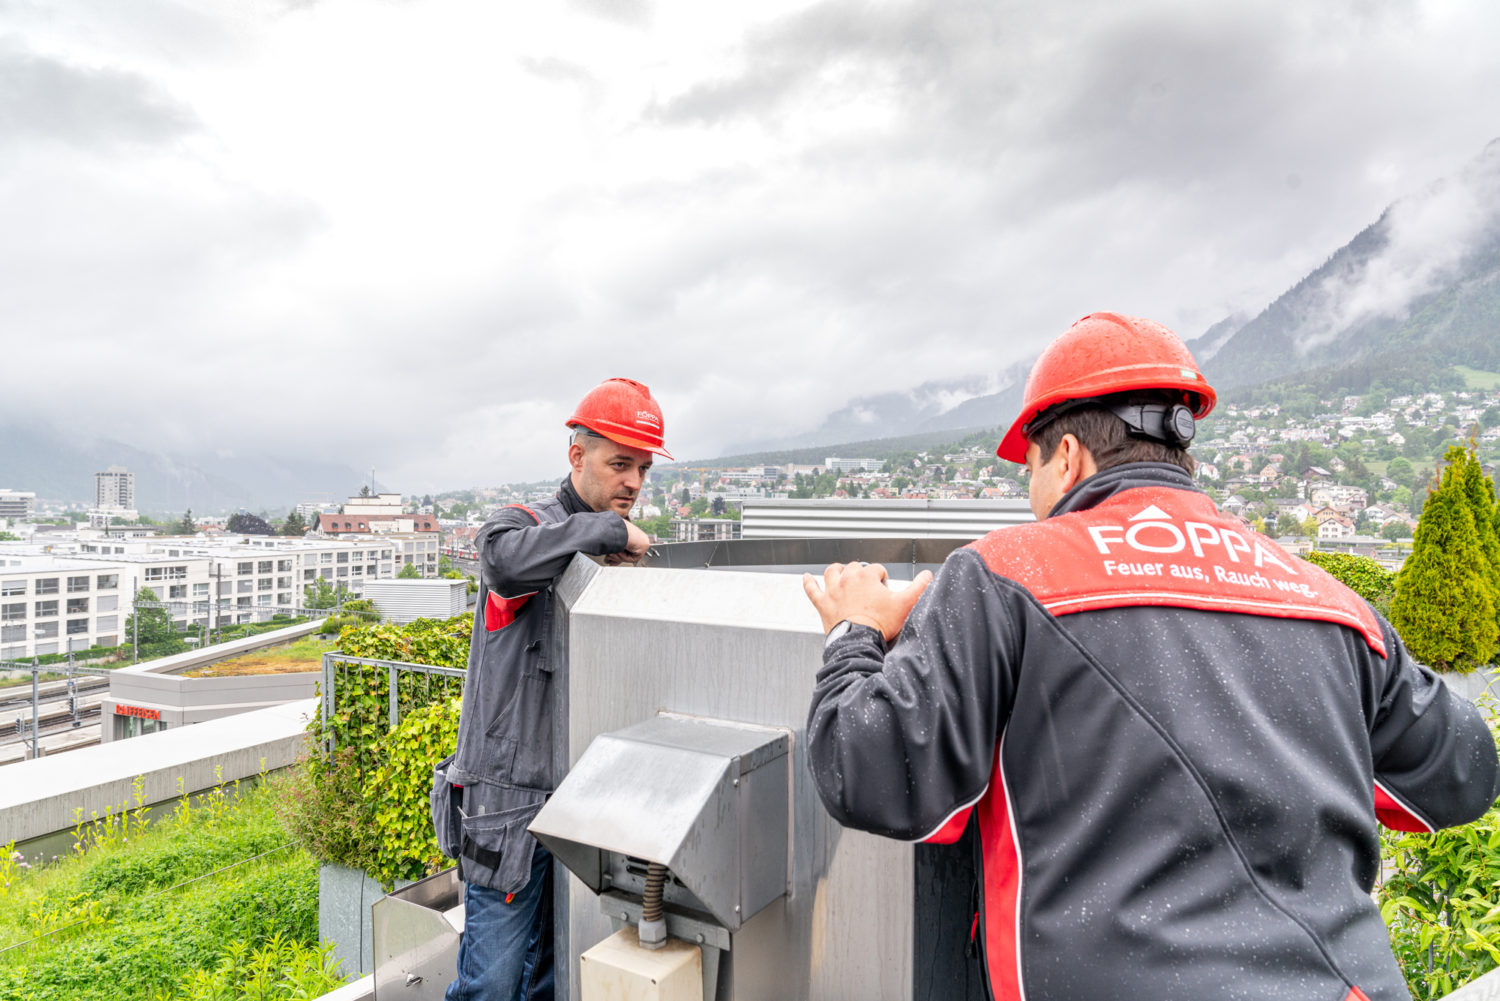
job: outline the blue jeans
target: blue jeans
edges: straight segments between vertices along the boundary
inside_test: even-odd
[[[474,884],[465,883],[465,925],[459,947],[456,978],[447,989],[444,1001],[552,1001],[554,992],[553,947],[552,855],[539,843],[534,848],[530,881],[507,903],[505,893]]]

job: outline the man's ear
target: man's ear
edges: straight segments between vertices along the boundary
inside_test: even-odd
[[[1072,433],[1067,433],[1062,437],[1057,450],[1064,455],[1063,481],[1062,487],[1064,494],[1077,484],[1097,472],[1092,455]]]
[[[571,468],[574,472],[582,472],[584,458],[586,454],[586,448],[580,443],[575,442],[569,445],[568,457]]]
[[[1084,449],[1073,433],[1065,433],[1059,442],[1056,450],[1063,456],[1063,465],[1061,470],[1062,492],[1066,493],[1083,478],[1082,472]]]

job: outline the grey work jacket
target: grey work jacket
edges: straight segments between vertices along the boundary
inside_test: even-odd
[[[434,829],[442,852],[459,861],[464,880],[508,893],[518,892],[529,880],[534,840],[525,829],[563,776],[554,773],[552,738],[554,692],[566,682],[566,663],[550,663],[555,584],[576,553],[602,555],[624,551],[627,538],[626,523],[615,511],[592,512],[566,480],[555,497],[529,506],[513,505],[496,510],[476,536],[482,573],[463,694],[456,752],[435,769],[432,799]]]

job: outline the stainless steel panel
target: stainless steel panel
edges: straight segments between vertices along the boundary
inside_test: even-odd
[[[580,556],[557,589],[568,621],[560,639],[570,656],[565,734],[567,761],[574,763],[594,738],[666,711],[792,729],[791,874],[789,895],[765,908],[737,932],[720,979],[719,999],[906,999],[912,997],[914,861],[911,846],[840,828],[825,813],[810,780],[805,759],[805,722],[822,648],[822,628],[796,574],[638,568],[602,568]],[[613,931],[585,884],[568,877],[568,920],[559,935],[559,972],[577,1001],[576,955]]]
[[[596,894],[608,886],[644,890],[644,873],[630,859],[664,864],[674,878],[665,888],[666,903],[706,911],[731,932],[787,889],[788,734],[785,730],[674,716],[659,716],[595,738],[532,823],[529,830]]]
[[[441,1001],[456,968],[459,937],[463,927],[463,886],[454,867],[381,897],[372,907],[372,926],[375,967],[375,996],[378,1001]]]

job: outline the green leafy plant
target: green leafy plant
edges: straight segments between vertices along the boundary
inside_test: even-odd
[[[1395,593],[1396,572],[1386,569],[1370,558],[1340,553],[1309,552],[1303,555],[1303,559],[1323,569],[1362,597],[1384,615],[1388,615],[1391,602]]]
[[[375,826],[373,815],[365,795],[365,782],[355,761],[355,749],[345,747],[326,758],[315,755],[303,761],[294,772],[278,810],[286,829],[316,860],[368,871],[379,867],[379,846],[382,836]]]
[[[433,837],[428,802],[433,767],[455,745],[461,678],[402,671],[397,680],[398,728],[390,728],[390,673],[385,666],[337,662],[328,722],[319,715],[308,725],[323,753],[304,762],[290,788],[282,814],[285,824],[317,859],[363,870],[387,886],[435,872],[445,864]],[[420,619],[403,626],[388,624],[345,628],[340,639],[343,654],[364,659],[458,667],[466,665],[473,616],[463,615],[444,621]]]
[[[239,955],[222,981],[224,997],[315,997],[338,985],[341,978],[317,978],[317,868],[314,860],[293,843],[275,816],[275,804],[283,795],[285,778],[277,774],[251,789],[220,785],[221,795],[184,799],[145,826],[127,809],[128,821],[100,819],[103,837],[89,837],[87,853],[74,853],[51,864],[13,873],[0,914],[0,996],[35,1001],[138,1001],[183,993],[197,971],[216,972],[230,952]],[[119,818],[123,811],[109,810],[106,818]]]
[[[174,991],[158,993],[156,1001],[242,1001],[249,998],[258,1001],[288,1001],[318,997],[343,985],[339,964],[330,958],[332,944],[310,945],[275,933],[257,948],[244,941],[233,941],[226,946],[218,963],[213,968],[196,970],[184,976]]]
[[[1430,834],[1382,830],[1383,877],[1375,894],[1397,958],[1412,996],[1420,1001],[1443,997],[1500,964],[1500,807],[1494,807],[1470,825],[1440,830]],[[1493,704],[1485,704],[1493,731],[1497,722]]]
[[[13,839],[0,848],[0,900],[4,900],[10,893],[11,884],[17,873],[17,860],[15,856],[15,843]]]
[[[373,865],[366,869],[372,877],[389,886],[397,879],[415,880],[449,865],[437,846],[430,815],[429,797],[435,765],[452,750],[456,740],[460,699],[454,698],[437,705],[412,711],[382,740],[383,760],[374,770],[374,781],[364,787],[367,804],[371,808],[380,836]]]

